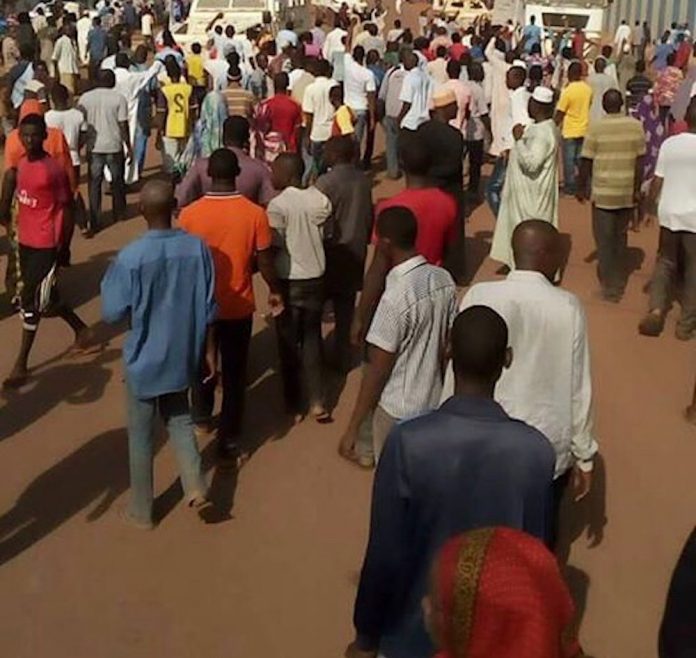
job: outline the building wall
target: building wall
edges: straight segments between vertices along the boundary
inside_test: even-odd
[[[651,28],[653,38],[658,38],[675,21],[680,23],[687,22],[693,31],[696,26],[696,0],[614,0],[607,10],[605,19],[606,31],[613,34],[623,18],[633,27],[636,21],[642,22],[647,20]]]

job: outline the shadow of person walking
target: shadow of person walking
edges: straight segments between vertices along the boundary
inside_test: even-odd
[[[72,517],[92,504],[97,503],[87,516],[89,522],[95,521],[105,514],[117,498],[126,491],[129,482],[128,465],[128,442],[126,429],[120,428],[101,433],[36,478],[24,491],[11,509],[0,517],[0,565],[4,564],[39,542]]]
[[[93,403],[101,399],[105,388],[113,374],[105,365],[120,356],[120,351],[113,349],[101,353],[95,358],[83,363],[63,363],[37,373],[34,384],[29,388],[18,391],[7,390],[2,393],[7,403],[0,408],[0,416],[3,420],[0,424],[0,441],[13,436],[50,412],[63,401],[73,405]]]

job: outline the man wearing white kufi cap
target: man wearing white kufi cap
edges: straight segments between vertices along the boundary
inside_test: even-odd
[[[518,224],[529,219],[541,219],[558,226],[558,160],[559,138],[558,130],[553,120],[554,100],[552,90],[538,86],[529,102],[529,114],[535,123],[526,127],[517,124],[513,129],[514,144],[511,148],[507,173],[502,195],[500,210],[496,225],[490,256],[514,269],[511,245],[512,234]]]

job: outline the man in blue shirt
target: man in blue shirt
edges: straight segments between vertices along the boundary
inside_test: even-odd
[[[93,26],[90,30],[87,37],[87,48],[89,56],[89,78],[91,82],[95,81],[97,73],[101,67],[101,63],[106,56],[107,52],[107,32],[102,26],[102,19],[96,16],[93,21]]]
[[[664,70],[667,66],[667,61],[670,55],[676,51],[672,43],[670,43],[670,34],[667,30],[663,35],[661,42],[655,49],[655,54],[652,61],[655,71],[659,71]]]
[[[377,468],[373,494],[370,535],[353,616],[358,637],[345,654],[350,658],[420,658],[435,654],[424,625],[421,601],[427,589],[431,564],[436,553],[447,540],[462,532],[482,527],[503,526],[521,530],[542,539],[547,536],[555,458],[551,444],[541,433],[522,422],[511,419],[493,399],[494,388],[504,368],[510,366],[512,355],[508,347],[508,329],[502,318],[489,307],[473,306],[461,313],[453,323],[451,345],[456,384],[455,394],[438,410],[395,426],[387,440]]]
[[[524,47],[525,51],[527,54],[531,53],[532,49],[535,44],[541,44],[542,34],[542,30],[536,23],[536,16],[532,15],[530,19],[530,24],[526,26],[523,31]]]
[[[213,262],[208,248],[199,238],[171,228],[171,214],[176,204],[171,184],[164,181],[150,181],[141,192],[141,208],[149,229],[143,236],[123,249],[107,271],[101,286],[103,319],[111,324],[127,320],[130,328],[123,350],[126,374],[131,492],[130,504],[123,517],[137,527],[152,529],[153,484],[152,480],[153,438],[157,415],[163,418],[174,447],[187,502],[202,515],[210,509],[189,407],[188,390],[198,374],[207,336],[210,349],[205,351],[210,379],[215,375],[215,362],[208,330],[216,315]]]

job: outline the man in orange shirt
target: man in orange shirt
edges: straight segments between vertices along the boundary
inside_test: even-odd
[[[271,246],[272,238],[266,211],[237,192],[235,182],[240,170],[236,155],[228,149],[217,149],[209,158],[208,173],[212,180],[211,190],[202,198],[185,207],[179,217],[179,227],[199,237],[210,247],[215,267],[215,295],[219,311],[214,330],[221,361],[223,396],[217,435],[219,456],[225,460],[236,460],[242,456],[239,443],[242,426],[246,380],[246,368],[252,329],[252,319],[255,308],[252,280],[254,255],[260,272],[270,289],[269,304],[274,316],[283,311]],[[200,433],[209,430],[214,403],[215,381],[206,383],[199,383],[193,390],[193,418]]]

